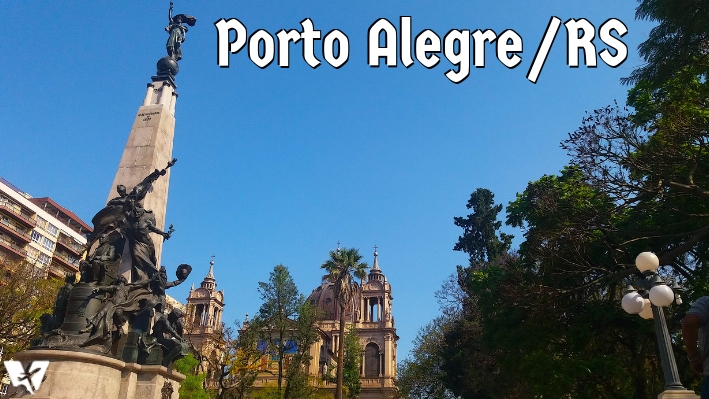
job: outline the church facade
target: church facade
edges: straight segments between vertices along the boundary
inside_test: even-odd
[[[394,397],[397,389],[395,383],[397,355],[397,337],[392,307],[393,299],[391,286],[379,266],[377,252],[375,251],[373,265],[369,272],[366,280],[360,285],[352,303],[345,311],[346,329],[351,325],[356,329],[362,351],[361,356],[360,379],[362,388],[359,399],[378,399]],[[325,283],[313,290],[308,298],[309,302],[319,310],[321,317],[316,326],[319,331],[318,340],[310,347],[311,362],[307,372],[327,391],[335,392],[335,384],[326,382],[323,378],[331,367],[335,365],[339,346],[343,340],[339,333],[340,310],[334,294],[334,287],[332,283]],[[254,385],[256,389],[268,385],[276,385],[278,375],[272,371],[260,373]]]
[[[360,375],[362,390],[359,397],[362,399],[389,398],[396,392],[395,382],[397,354],[397,337],[392,307],[393,299],[391,286],[378,264],[378,254],[375,250],[373,265],[366,280],[362,284],[350,307],[345,312],[346,323],[354,325],[362,348]],[[325,317],[317,324],[322,333],[319,340],[311,351],[314,360],[310,367],[310,373],[322,377],[330,363],[330,353],[336,353],[343,338],[339,336],[339,311],[334,295],[333,283],[325,283],[312,292],[308,300],[320,310]]]

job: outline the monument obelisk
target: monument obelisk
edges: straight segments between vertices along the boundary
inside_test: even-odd
[[[124,186],[109,195],[109,202],[93,217],[94,229],[86,256],[80,263],[81,279],[77,282],[73,274],[67,276],[66,282],[57,295],[53,312],[41,315],[40,336],[34,339],[30,349],[13,354],[13,359],[5,362],[8,370],[15,370],[13,386],[26,392],[20,396],[41,399],[101,398],[112,399],[178,399],[180,385],[185,379],[184,375],[174,370],[174,361],[189,353],[189,345],[183,336],[182,325],[183,312],[179,309],[167,310],[165,290],[185,282],[193,268],[185,263],[176,268],[176,281],[168,281],[166,269],[156,270],[163,238],[169,238],[171,231],[163,231],[167,199],[169,168],[175,163],[171,157],[175,123],[174,113],[176,96],[174,79],[181,56],[180,46],[188,29],[183,24],[194,26],[195,18],[180,13],[173,18],[171,2],[169,14],[167,56],[159,60],[143,104],[139,109],[114,181],[114,186]],[[125,263],[129,270],[121,276],[115,273],[118,262],[120,272]],[[156,235],[155,248],[151,244],[151,234]],[[129,284],[124,276],[133,279],[134,284]]]
[[[168,55],[159,60],[157,64],[157,73],[148,84],[147,91],[142,105],[138,110],[107,200],[117,197],[116,188],[119,184],[125,186],[128,192],[146,176],[155,170],[161,170],[171,161],[175,126],[175,108],[177,96],[175,78],[179,70],[178,62],[182,57],[181,44],[185,39],[185,34],[188,29],[183,24],[194,26],[196,18],[182,14],[172,17],[172,2],[169,13],[169,24],[165,29],[170,34],[166,45]],[[167,174],[153,183],[151,194],[144,201],[143,207],[153,211],[158,229],[165,230],[165,218],[168,194],[170,172],[167,168]],[[156,267],[160,266],[163,237],[153,236],[157,260]],[[130,279],[129,270],[123,263],[118,271]],[[122,259],[130,259],[130,254]]]

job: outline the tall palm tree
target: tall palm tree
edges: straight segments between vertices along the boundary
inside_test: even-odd
[[[364,279],[366,275],[366,270],[369,266],[364,262],[360,262],[362,257],[359,253],[357,249],[351,248],[338,249],[329,253],[330,258],[321,265],[321,268],[326,270],[327,274],[323,276],[323,281],[333,283],[334,285],[334,294],[339,306],[339,333],[340,341],[338,347],[337,374],[336,392],[335,399],[342,399],[344,352],[345,320],[345,313],[347,306],[351,304],[355,293],[357,289],[357,285],[353,278]]]

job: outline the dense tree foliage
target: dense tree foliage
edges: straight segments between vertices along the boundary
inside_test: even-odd
[[[28,348],[33,339],[40,337],[40,319],[43,314],[52,315],[58,291],[65,282],[55,279],[45,279],[46,272],[25,261],[16,261],[0,256],[0,346],[3,350],[3,358],[8,359],[15,353]],[[5,368],[1,364],[0,368]]]
[[[362,356],[361,355],[363,349],[359,341],[359,336],[353,325],[348,325],[344,339],[344,352],[345,352],[343,368],[343,382],[344,392],[347,399],[355,399],[359,396],[361,389],[360,373]]]
[[[221,356],[216,358],[210,357],[203,358],[209,365],[209,369],[214,370],[213,379],[216,384],[216,399],[243,399],[248,395],[258,374],[262,353],[257,346],[258,333],[252,329],[246,329],[236,332],[230,327],[222,326],[219,330],[215,330],[210,341],[221,349]]]
[[[206,377],[206,373],[202,373],[198,372],[200,361],[191,354],[190,354],[174,362],[175,370],[185,375],[186,379],[181,384],[179,391],[179,399],[208,399],[209,396],[203,387],[203,383]]]
[[[636,69],[629,77],[623,80],[624,83],[635,84],[645,81],[659,87],[668,80],[678,75],[677,71],[691,68],[698,74],[706,75],[709,70],[709,33],[707,29],[709,25],[709,3],[705,0],[694,0],[678,2],[671,0],[641,0],[636,10],[636,19],[659,22],[657,26],[652,29],[648,39],[639,46],[639,55],[646,61],[646,65]]]
[[[449,321],[445,316],[440,316],[432,321],[420,330],[414,342],[414,348],[407,358],[399,363],[397,372],[398,388],[405,397],[416,399],[423,398],[438,399],[450,399],[455,397],[451,391],[447,388],[444,382],[446,376],[442,368],[444,362],[443,353],[445,342],[444,334]]]
[[[286,376],[284,364],[287,353],[291,358],[291,362],[289,369],[293,369],[290,375],[294,377],[293,372],[302,368],[303,362],[310,360],[304,354],[307,347],[298,344],[299,340],[314,341],[315,335],[313,324],[315,320],[313,311],[305,302],[305,298],[298,290],[287,268],[282,265],[277,265],[270,274],[268,282],[259,282],[259,292],[263,301],[258,314],[252,322],[250,328],[259,332],[259,340],[267,345],[264,350],[277,356],[278,366],[278,392],[282,393],[283,381]],[[300,312],[304,310],[307,314],[304,321]],[[296,364],[292,361],[301,362]]]
[[[494,204],[492,193],[480,188],[473,193],[467,207],[474,213],[453,220],[464,231],[453,249],[467,252],[470,264],[457,269],[460,308],[445,306],[443,315],[423,330],[409,359],[403,362],[400,377],[403,391],[413,398],[455,396],[469,398],[565,397],[582,398],[655,398],[665,385],[658,359],[653,323],[622,312],[620,302],[626,282],[639,275],[633,261],[639,252],[654,251],[661,260],[660,275],[681,281],[687,289],[685,303],[665,308],[673,343],[679,343],[679,323],[691,301],[709,293],[709,87],[709,4],[705,1],[675,2],[667,0],[642,0],[637,9],[637,17],[659,22],[639,50],[646,63],[623,82],[634,84],[628,94],[628,109],[615,104],[588,113],[561,146],[570,155],[570,162],[557,175],[545,175],[532,182],[506,207],[506,224],[521,229],[524,235],[517,251],[510,251],[510,238],[499,231],[502,206]],[[696,387],[699,381],[690,371],[680,346],[673,347],[684,386]]]
[[[312,356],[309,354],[310,348],[318,339],[318,333],[315,324],[318,318],[318,313],[316,308],[307,301],[303,301],[300,305],[295,325],[295,329],[292,339],[295,345],[295,349],[292,354],[290,364],[286,374],[287,383],[284,394],[284,399],[300,399],[311,398],[319,396],[319,390],[313,382],[313,378],[308,374],[307,370],[312,360]]]

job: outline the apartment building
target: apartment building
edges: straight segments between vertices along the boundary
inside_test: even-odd
[[[92,231],[91,227],[72,212],[58,204],[49,197],[35,198],[19,189],[11,183],[0,177],[0,255],[15,259],[25,259],[33,263],[50,277],[63,278],[66,273],[78,273],[80,260],[86,240],[86,235]]]

